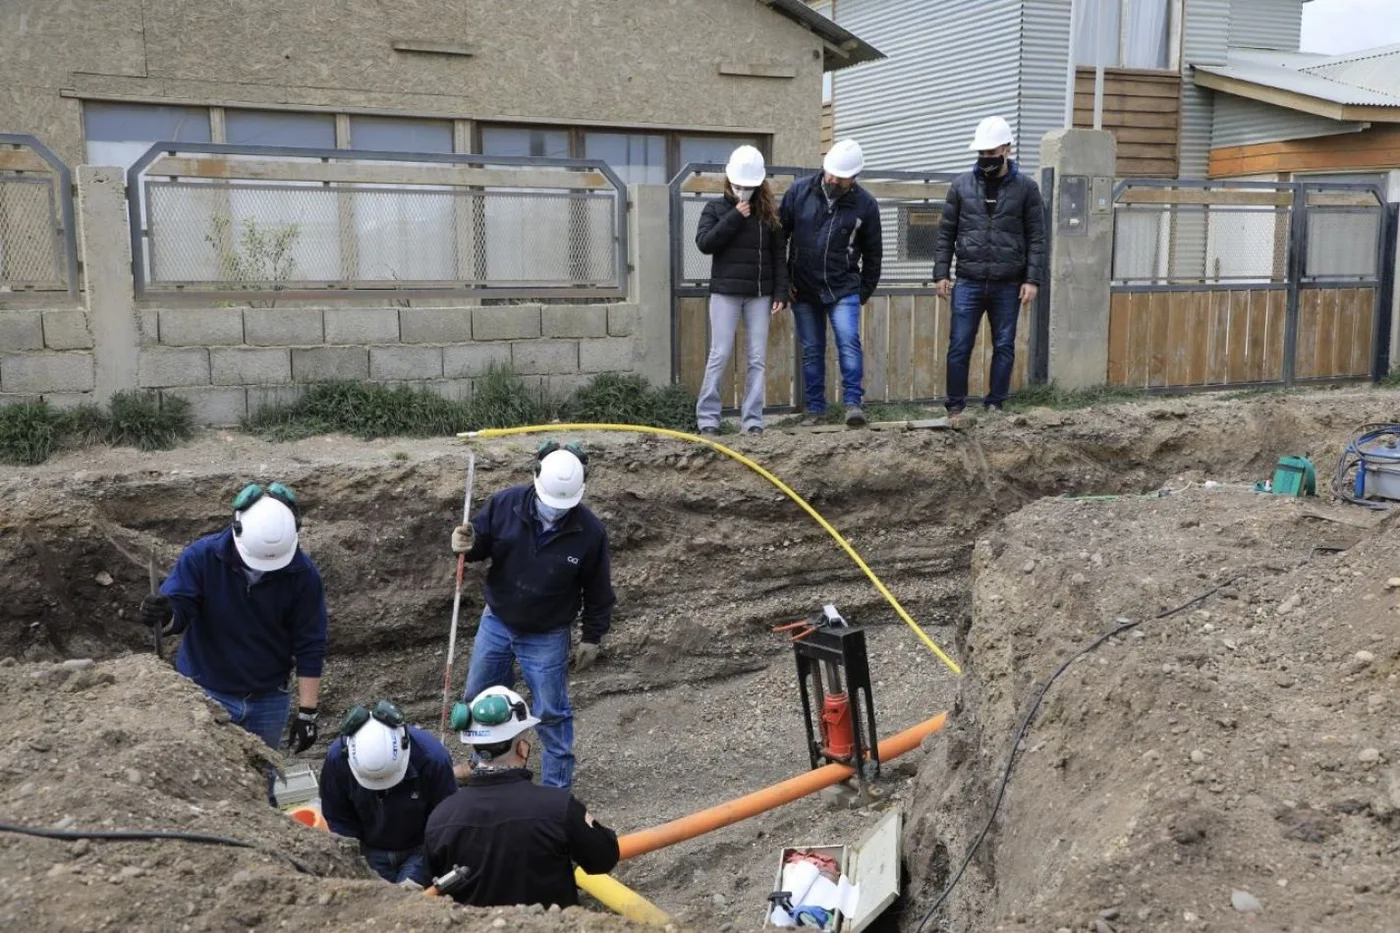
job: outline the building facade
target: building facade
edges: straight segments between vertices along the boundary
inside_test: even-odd
[[[594,158],[607,160],[627,182],[665,182],[684,162],[722,158],[738,143],[756,143],[778,162],[811,162],[818,152],[820,84],[825,71],[878,57],[875,50],[796,1],[706,0],[697,3],[455,0],[385,4],[370,0],[201,4],[172,0],[113,0],[89,5],[15,0],[0,7],[0,132],[34,134],[69,163],[126,165],[155,140]]]

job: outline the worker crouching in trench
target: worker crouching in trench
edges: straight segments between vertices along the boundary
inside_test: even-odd
[[[454,876],[455,882],[442,892],[462,904],[483,907],[528,904],[575,906],[579,903],[574,878],[574,864],[591,874],[606,874],[617,865],[621,855],[615,832],[595,820],[567,788],[535,785],[528,767],[531,731],[541,723],[518,694],[505,687],[489,687],[468,704],[456,704],[451,719],[463,742],[472,746],[475,760],[469,783],[439,805],[428,818],[424,846],[433,877]]]
[[[379,876],[392,883],[427,887],[430,880],[423,851],[424,831],[431,812],[458,790],[449,751],[432,735],[407,723],[400,709],[383,699],[370,707],[356,706],[346,716],[338,738],[330,745],[321,774],[321,810],[332,833],[359,840],[362,855]]]

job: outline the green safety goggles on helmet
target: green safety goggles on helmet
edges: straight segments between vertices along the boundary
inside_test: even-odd
[[[246,511],[256,502],[264,496],[271,498],[283,503],[299,518],[299,506],[297,496],[290,488],[279,482],[274,482],[265,487],[260,484],[250,484],[244,487],[235,497],[232,504],[232,510],[236,512]]]
[[[480,696],[472,706],[459,702],[454,705],[451,716],[451,728],[456,731],[466,730],[474,723],[486,726],[495,726],[503,724],[515,718],[523,722],[529,719],[528,708],[524,702],[512,702],[502,695]]]
[[[584,469],[585,480],[588,475],[588,455],[583,445],[578,442],[571,442],[565,445],[561,445],[555,440],[551,439],[541,442],[537,447],[535,473],[539,474],[539,466],[549,454],[559,450],[565,450],[575,455]]]
[[[395,730],[405,725],[405,717],[399,708],[387,700],[378,700],[371,706],[357,705],[347,712],[340,729],[340,735],[347,738],[355,734],[372,718]]]

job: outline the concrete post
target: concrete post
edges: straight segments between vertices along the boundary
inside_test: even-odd
[[[1042,140],[1041,166],[1054,169],[1053,227],[1049,232],[1050,247],[1049,378],[1065,389],[1086,388],[1103,385],[1107,379],[1110,285],[1113,248],[1112,188],[1116,156],[1115,138],[1106,131],[1067,129],[1048,133]]]
[[[670,198],[668,185],[629,185],[628,194],[631,205],[629,213],[629,301],[638,306],[638,325],[635,337],[635,369],[654,385],[663,386],[672,382],[672,310]]]
[[[106,403],[116,392],[137,387],[140,340],[137,316],[135,312],[128,230],[125,214],[124,172],[120,168],[80,165],[77,169],[77,209],[89,323],[94,339],[95,371],[94,402]]]

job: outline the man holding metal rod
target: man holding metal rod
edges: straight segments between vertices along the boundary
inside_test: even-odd
[[[603,524],[582,502],[587,471],[587,454],[578,443],[562,447],[551,440],[538,448],[533,481],[495,493],[469,523],[457,527],[452,534],[452,550],[468,562],[491,561],[484,585],[485,608],[473,646],[464,698],[469,701],[491,686],[514,687],[516,661],[531,694],[543,748],[541,783],[545,786],[570,788],[574,770],[572,710],[568,694],[571,630],[575,619],[582,617],[581,641],[572,651],[573,668],[580,673],[595,664],[616,600],[611,582],[609,541]]]

